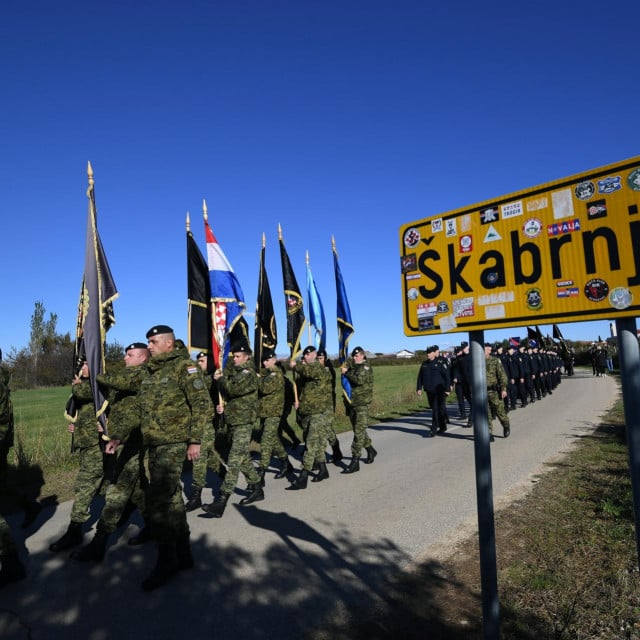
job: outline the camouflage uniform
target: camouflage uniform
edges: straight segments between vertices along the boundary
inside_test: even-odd
[[[259,405],[258,414],[262,424],[260,468],[264,470],[268,469],[272,454],[286,464],[287,455],[283,444],[278,433],[278,429],[285,401],[285,390],[284,375],[281,368],[277,366],[263,368],[258,380],[258,395]]]
[[[347,370],[345,375],[351,386],[351,419],[354,435],[351,450],[354,458],[358,458],[363,448],[372,447],[372,442],[367,432],[369,417],[369,407],[373,398],[373,371],[369,363],[365,359],[361,364],[356,364],[350,358],[347,362]]]
[[[324,430],[324,437],[332,447],[337,447],[338,441],[334,426],[335,422],[336,396],[336,372],[329,360],[325,355],[325,368],[329,371],[330,377],[326,382],[326,393],[330,395],[332,408],[331,419],[327,424]]]
[[[200,457],[193,462],[192,484],[200,488],[205,487],[206,483],[207,470],[210,469],[218,475],[221,476],[225,467],[223,459],[218,450],[215,443],[220,440],[219,428],[222,419],[215,412],[212,420],[208,421],[203,436]],[[204,379],[211,397],[214,404],[216,404],[218,393],[217,386],[210,375],[203,372]]]
[[[189,354],[182,341],[176,340],[174,350],[152,357],[144,366],[148,374],[142,381],[137,398],[137,421],[141,426],[145,451],[148,455],[149,473],[149,484],[146,496],[146,506],[151,530],[156,541],[161,544],[171,544],[188,537],[189,533],[180,479],[188,445],[201,443],[206,426],[213,418],[213,406],[199,366],[190,359]]]
[[[306,434],[305,441],[306,447],[303,459],[303,469],[309,472],[313,470],[314,462],[325,463],[325,440],[328,430],[331,426],[333,412],[331,395],[329,386],[331,382],[331,376],[329,370],[317,360],[311,363],[300,362],[296,367],[298,387],[300,391],[298,412],[301,417],[303,428]]]
[[[112,481],[107,489],[104,507],[97,527],[106,533],[115,531],[128,503],[133,503],[145,515],[144,493],[148,484],[145,470],[142,433],[135,417],[137,406],[135,397],[146,374],[146,369],[142,365],[124,368],[116,373],[97,376],[97,381],[103,386],[108,388],[109,404],[108,427],[110,438],[124,442],[117,456]]]
[[[495,415],[505,430],[510,429],[510,424],[501,395],[502,391],[506,391],[508,386],[508,379],[500,360],[492,355],[486,358],[486,377],[489,415],[488,417],[490,434],[492,431],[492,419]]]
[[[4,367],[0,366],[0,485],[2,487],[6,478],[8,463],[8,456],[10,449],[13,445],[14,435],[14,426],[13,409],[9,390],[10,372]]]
[[[13,444],[13,411],[8,384],[10,379],[10,374],[8,370],[0,366],[0,490],[4,490],[5,486],[8,462],[7,461],[8,454],[10,449]],[[16,547],[11,534],[9,526],[4,517],[0,514],[0,557],[16,551]]]
[[[88,379],[82,379],[80,383],[72,385],[72,394],[77,410],[74,422],[75,428],[73,434],[73,450],[79,452],[79,467],[75,482],[74,493],[75,499],[72,507],[70,519],[72,523],[81,524],[87,521],[90,515],[90,506],[93,498],[100,488],[104,477],[104,457],[101,446],[91,384]]]
[[[229,452],[227,473],[220,490],[222,494],[230,495],[235,490],[240,472],[244,474],[249,484],[259,484],[260,479],[256,470],[250,460],[249,448],[253,427],[257,418],[258,404],[258,379],[252,359],[236,366],[230,358],[218,382],[226,402],[224,415],[231,439],[231,447]]]

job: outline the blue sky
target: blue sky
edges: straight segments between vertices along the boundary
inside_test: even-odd
[[[640,89],[635,65],[640,7],[637,2],[472,2],[432,3],[421,1],[150,1],[94,3],[13,0],[3,3],[0,37],[2,100],[0,172],[1,241],[0,262],[0,345],[4,352],[27,345],[35,300],[58,315],[58,331],[73,333],[83,266],[88,159],[94,167],[99,230],[120,295],[115,305],[117,323],[108,337],[123,344],[141,339],[152,324],[167,323],[186,338],[185,214],[190,210],[194,235],[203,249],[202,200],[207,200],[210,224],[242,284],[249,312],[254,311],[262,232],[267,236],[267,268],[278,316],[279,352],[287,352],[277,227],[282,224],[284,240],[300,286],[305,289],[305,251],[328,316],[328,351],[337,351],[331,235],[335,237],[356,331],[351,344],[382,352],[423,348],[435,338],[404,336],[399,265],[399,227],[406,223],[640,154],[637,118]],[[590,339],[609,334],[609,322],[560,324],[566,339]],[[487,332],[489,340],[525,333],[509,329]],[[440,345],[460,342],[466,333],[441,337]]]

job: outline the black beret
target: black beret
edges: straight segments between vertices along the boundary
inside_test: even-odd
[[[251,349],[249,345],[245,342],[241,343],[239,343],[235,345],[231,345],[230,350],[233,353],[251,353]]]
[[[164,334],[168,334],[173,333],[173,329],[167,325],[156,325],[150,329],[146,334],[146,338],[148,339],[155,335]]]
[[[125,347],[125,352],[126,352],[133,349],[147,349],[147,344],[146,344],[142,342],[134,342]]]
[[[468,346],[468,342],[464,341],[461,344],[461,348],[463,349],[467,347]]]
[[[303,351],[303,356],[307,355],[312,352],[316,351],[316,349],[314,346],[308,345]]]
[[[364,354],[365,353],[363,348],[359,346],[354,348],[351,354],[352,357],[360,353]]]
[[[320,356],[327,357],[327,354],[326,349],[321,348],[317,350],[317,354],[320,358]]]
[[[197,359],[199,360],[202,357],[207,357],[207,354],[205,352],[201,351],[197,353],[196,358]]]
[[[434,348],[434,345],[430,345],[426,350],[426,354],[433,353],[436,351],[436,348]]]
[[[494,344],[487,342],[485,342],[484,345],[485,348],[488,347],[493,349]]]
[[[267,360],[276,356],[276,352],[270,349],[264,349],[262,353],[262,360],[263,362]]]

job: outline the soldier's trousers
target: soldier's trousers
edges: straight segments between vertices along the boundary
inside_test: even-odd
[[[503,427],[507,427],[511,425],[505,409],[504,404],[497,391],[488,390],[488,408],[489,412],[488,419],[490,433],[492,433],[492,416],[496,416]]]
[[[312,471],[315,462],[321,463],[325,463],[325,446],[327,425],[330,425],[332,414],[326,413],[311,414],[303,416],[303,427],[306,431],[305,443],[306,447],[303,459],[303,468],[308,471]]]
[[[192,480],[193,484],[203,488],[206,484],[207,469],[210,469],[217,474],[220,475],[224,466],[223,461],[215,446],[215,441],[216,435],[214,425],[211,420],[207,425],[203,435],[200,458],[193,462],[193,469]]]
[[[90,506],[93,499],[100,488],[104,477],[103,454],[97,442],[96,445],[80,449],[79,452],[79,467],[74,489],[74,502],[71,510],[70,521],[76,523],[83,523],[87,521],[90,515]]]
[[[351,420],[354,437],[351,446],[352,456],[356,458],[360,456],[362,449],[371,446],[372,442],[367,432],[369,411],[369,405],[362,405],[360,406],[352,406],[351,416]]]
[[[511,409],[516,409],[516,403],[518,395],[518,389],[516,384],[509,382],[507,390],[508,395],[509,405]]]
[[[146,495],[146,510],[148,517],[148,523],[154,538],[159,544],[172,544],[189,535],[185,506],[182,494],[181,476],[183,464],[187,450],[187,444],[183,442],[151,446],[146,447],[149,470],[149,483]]]
[[[131,502],[136,505],[146,519],[145,492],[148,486],[148,482],[144,466],[144,454],[141,447],[125,444],[118,455],[115,467],[114,479],[106,490],[105,503],[100,519],[100,528],[108,534],[116,530],[119,521],[128,503]]]
[[[222,493],[231,494],[237,485],[240,471],[244,474],[249,484],[259,483],[260,479],[255,468],[251,462],[249,449],[253,427],[253,423],[239,425],[229,425],[229,431],[231,439],[231,445],[227,465],[227,472],[220,490]]]
[[[428,402],[432,412],[432,432],[438,429],[442,429],[446,427],[446,395],[443,387],[439,386],[436,391],[427,391]]]
[[[283,444],[278,433],[278,429],[280,422],[280,416],[276,417],[269,417],[261,419],[262,425],[261,450],[260,467],[266,470],[269,466],[271,457],[274,456],[281,460],[285,459],[287,455]]]
[[[335,445],[337,441],[337,436],[334,427],[335,418],[335,414],[332,414],[329,421],[327,423],[325,429],[325,440],[328,441],[331,446]]]

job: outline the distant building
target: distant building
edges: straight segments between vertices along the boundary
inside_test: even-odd
[[[395,354],[396,359],[397,358],[411,358],[415,357],[415,353],[409,350],[405,349],[403,349]]]

